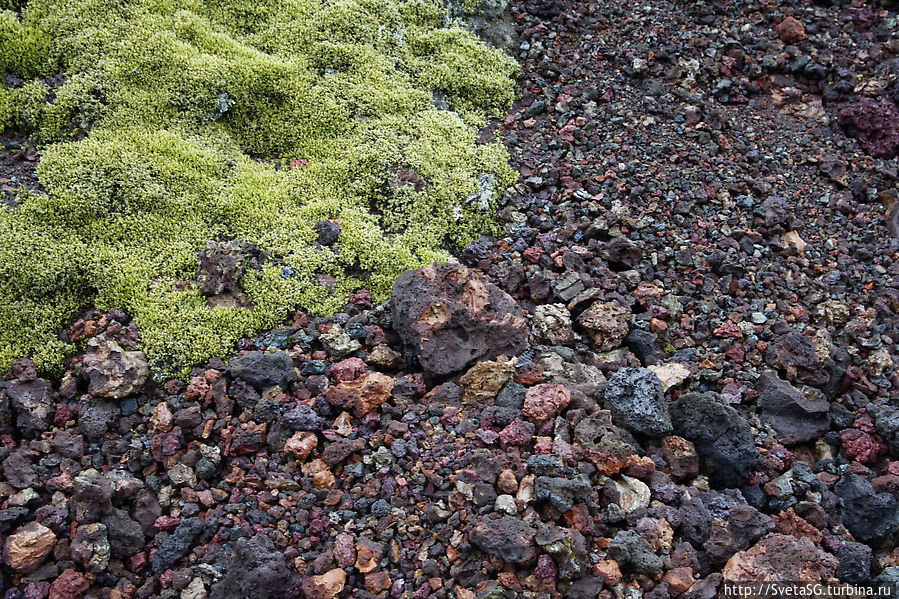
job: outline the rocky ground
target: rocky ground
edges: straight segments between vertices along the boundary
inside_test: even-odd
[[[531,0],[513,6],[523,68],[521,102],[492,129],[508,146],[522,181],[503,198],[500,214],[508,235],[467,246],[458,263],[410,271],[398,280],[391,302],[374,306],[365,290],[354,294],[345,312],[325,320],[299,313],[283,328],[240,342],[238,356],[196,369],[189,381],[153,381],[137,345],[140,333],[123,312],[87,313],[64,334],[85,345],[60,382],[40,379],[26,359],[0,385],[0,525],[4,598],[392,597],[396,598],[629,597],[712,599],[725,581],[899,581],[899,370],[899,245],[895,212],[899,124],[897,12],[867,2],[831,6],[806,2],[571,2]],[[3,157],[26,180],[35,155],[19,140]]]

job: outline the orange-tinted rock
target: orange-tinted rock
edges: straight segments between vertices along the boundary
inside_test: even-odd
[[[390,398],[395,384],[394,379],[386,375],[376,372],[369,372],[364,376],[352,381],[344,381],[328,389],[325,394],[326,399],[333,405],[352,410],[356,417],[361,417],[376,409]]]
[[[294,433],[285,443],[285,450],[289,451],[295,455],[298,459],[302,460],[308,457],[318,444],[317,436],[310,432],[302,431]]]
[[[7,561],[13,569],[24,572],[32,571],[40,565],[56,544],[56,536],[50,529],[37,522],[31,522],[17,529],[7,540]]]
[[[372,594],[378,594],[389,589],[392,585],[392,581],[387,572],[383,571],[379,571],[365,574],[364,583],[365,589]]]
[[[661,581],[667,583],[672,596],[683,593],[693,585],[694,581],[692,568],[688,567],[678,567],[667,572]]]

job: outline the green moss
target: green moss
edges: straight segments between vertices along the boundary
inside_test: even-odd
[[[29,79],[41,74],[49,74],[55,66],[49,57],[51,37],[38,27],[27,10],[22,21],[12,10],[0,10],[0,73],[9,72],[24,78]]]
[[[179,375],[212,356],[226,354],[238,338],[278,324],[298,306],[323,315],[341,309],[352,290],[364,287],[383,300],[400,271],[446,257],[447,246],[460,247],[481,233],[495,231],[492,206],[466,200],[490,180],[493,199],[516,178],[500,143],[477,144],[477,126],[510,104],[516,67],[510,59],[457,27],[444,28],[445,10],[438,0],[224,0],[217,2],[158,0],[31,0],[20,18],[4,12],[0,40],[22,39],[25,28],[37,42],[19,43],[17,56],[40,56],[42,61],[15,59],[29,77],[44,72],[34,65],[62,65],[66,83],[52,92],[38,79],[17,90],[0,90],[0,125],[16,124],[32,129],[45,146],[37,174],[49,194],[24,197],[20,208],[0,212],[0,371],[22,355],[33,355],[45,371],[57,368],[67,347],[55,340],[60,329],[86,304],[129,311],[140,327],[144,349],[159,372]],[[249,271],[239,283],[253,309],[210,307],[196,285],[197,256],[208,240],[235,239],[252,243],[272,255],[261,271]],[[314,224],[325,218],[341,223],[342,234],[332,249],[316,246]],[[422,177],[418,190],[396,176],[402,170]],[[297,167],[281,168],[261,158],[278,158]],[[435,94],[445,99],[452,111],[435,108]]]

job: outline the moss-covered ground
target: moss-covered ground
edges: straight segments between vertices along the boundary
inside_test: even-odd
[[[126,310],[140,327],[142,345],[159,373],[179,374],[215,355],[228,354],[236,339],[277,324],[298,306],[318,314],[340,310],[351,291],[364,287],[383,300],[399,271],[446,257],[446,247],[463,245],[493,227],[491,207],[465,199],[492,180],[494,197],[515,179],[499,142],[479,144],[476,136],[486,117],[507,107],[514,93],[515,63],[449,20],[439,0],[32,0],[26,3],[5,0],[0,11],[0,72],[12,73],[25,84],[0,88],[0,126],[27,130],[43,152],[37,174],[48,194],[20,194],[17,207],[0,206],[0,372],[21,356],[31,355],[45,373],[58,368],[70,348],[58,335],[85,305]],[[210,239],[249,242],[271,255],[261,270],[248,270],[239,283],[253,307],[210,307],[197,285],[198,254]],[[318,246],[314,224],[330,219],[343,229],[333,247]],[[398,173],[417,173],[409,184]]]

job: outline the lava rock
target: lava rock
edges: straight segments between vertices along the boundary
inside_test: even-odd
[[[225,576],[211,587],[209,599],[239,599],[255,596],[260,589],[265,589],[265,595],[274,599],[279,599],[285,596],[291,577],[284,555],[274,545],[268,537],[260,534],[248,539],[239,539],[235,545],[234,554],[225,571]]]
[[[757,404],[761,412],[762,421],[770,425],[777,433],[780,440],[786,443],[796,443],[816,439],[828,431],[830,427],[829,404],[824,398],[808,399],[799,390],[770,371],[765,371],[760,377],[757,383],[759,394]]]
[[[203,522],[197,517],[182,519],[173,532],[160,546],[151,559],[153,573],[160,574],[172,566],[189,552],[203,528]]]
[[[35,378],[27,381],[14,380],[7,383],[4,389],[0,386],[0,396],[4,395],[17,415],[16,428],[24,435],[30,437],[48,429],[53,411],[50,395],[51,389],[49,381],[42,379]],[[3,422],[2,407],[0,407],[0,426]],[[0,399],[1,403],[6,399]]]
[[[724,563],[737,552],[746,550],[766,534],[774,531],[775,523],[773,519],[745,503],[731,507],[726,520],[716,519],[712,526],[708,541],[705,545],[708,555],[715,564],[720,565]]]
[[[82,376],[88,381],[88,392],[92,395],[113,399],[121,399],[141,391],[150,376],[146,354],[140,351],[125,351],[115,340],[94,338],[88,343],[92,351],[83,358]]]
[[[130,517],[127,511],[119,509],[114,509],[112,514],[106,517],[103,521],[107,528],[111,556],[120,559],[125,559],[141,551],[144,545],[144,536],[142,527],[138,522]]]
[[[899,539],[899,502],[894,495],[886,492],[877,493],[870,481],[856,474],[849,473],[843,476],[834,487],[834,493],[838,496],[843,522],[855,538],[862,542],[876,546],[893,546]]]
[[[264,353],[260,351],[253,351],[233,359],[230,364],[231,374],[242,379],[260,391],[276,385],[286,389],[296,378],[296,374],[291,357],[286,353],[282,351],[270,353]]]
[[[848,541],[843,542],[836,554],[839,564],[835,576],[843,582],[858,583],[862,583],[870,580],[871,574],[872,548],[862,543]]]
[[[19,572],[30,572],[37,568],[51,552],[56,543],[56,535],[48,528],[37,522],[31,522],[16,530],[6,541],[6,561],[10,567]]]
[[[631,311],[614,301],[605,302],[596,301],[577,318],[577,323],[587,331],[598,351],[606,351],[617,348],[628,335],[632,316]]]
[[[736,554],[730,558],[723,571],[724,580],[730,582],[755,582],[759,581],[780,582],[789,582],[802,581],[807,582],[822,581],[834,575],[838,565],[837,559],[818,547],[807,538],[800,538],[784,535],[774,535],[761,540],[748,550]]]
[[[899,106],[891,99],[887,97],[882,98],[878,101],[863,97],[855,104],[842,109],[837,116],[837,122],[844,132],[850,137],[856,138],[864,150],[873,156],[887,159],[895,157],[899,152]]]
[[[876,430],[887,442],[890,455],[894,458],[899,458],[899,409],[888,405],[870,405],[867,412],[874,418]]]
[[[518,355],[527,346],[527,324],[520,307],[510,296],[482,277],[457,263],[447,263],[404,272],[396,279],[391,300],[391,309],[394,328],[406,345],[412,348],[427,375],[440,377],[464,370],[478,359],[493,359],[500,355]]]
[[[708,472],[712,483],[724,487],[737,487],[744,484],[760,456],[754,445],[750,424],[734,408],[728,405],[715,393],[685,393],[669,405],[674,430],[676,434],[693,442]]]
[[[509,562],[523,562],[533,557],[534,553],[533,547],[536,531],[520,519],[510,516],[503,516],[498,518],[487,517],[478,522],[470,534],[471,542],[488,554],[498,556]]]
[[[663,394],[662,386],[657,376],[651,371],[644,368],[622,368],[608,379],[608,383],[603,395],[603,405],[612,412],[613,421],[636,433],[650,437],[664,436],[672,431],[672,421]]]
[[[607,551],[608,558],[615,560],[623,570],[650,576],[657,576],[664,569],[664,560],[654,552],[651,544],[632,530],[625,530],[617,533],[609,545]]]

